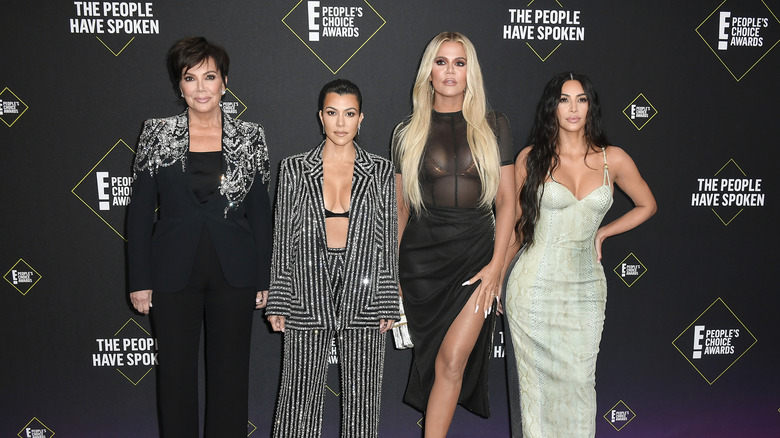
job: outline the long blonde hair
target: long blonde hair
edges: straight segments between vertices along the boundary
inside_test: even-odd
[[[466,53],[467,77],[467,86],[465,91],[462,112],[467,125],[467,142],[479,175],[482,187],[482,191],[479,203],[480,207],[491,208],[497,192],[500,176],[500,167],[497,140],[486,118],[487,112],[487,100],[481,71],[474,46],[466,36],[457,32],[443,32],[431,39],[424,52],[418,70],[412,94],[413,111],[407,124],[396,129],[394,142],[396,159],[400,161],[400,168],[403,175],[403,192],[404,200],[414,213],[424,208],[419,180],[420,165],[429,133],[434,99],[434,90],[430,80],[430,76],[434,61],[441,45],[449,41],[461,43]]]

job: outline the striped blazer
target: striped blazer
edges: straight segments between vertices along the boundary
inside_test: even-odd
[[[276,198],[274,236],[270,290],[266,314],[285,316],[287,328],[303,330],[310,329],[340,329],[366,327],[378,327],[379,319],[399,319],[397,235],[397,211],[394,168],[390,161],[365,151],[355,144],[356,154],[351,191],[350,208],[341,309],[337,312],[332,303],[331,282],[328,270],[323,193],[323,169],[322,156],[323,143],[308,152],[285,158],[280,165]]]

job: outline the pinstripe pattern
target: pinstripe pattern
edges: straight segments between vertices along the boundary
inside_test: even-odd
[[[321,435],[323,402],[331,340],[335,337],[338,351],[342,391],[342,438],[377,437],[381,398],[381,386],[384,362],[385,335],[379,333],[379,319],[399,319],[397,268],[397,219],[394,169],[389,161],[366,152],[355,145],[356,153],[351,191],[349,224],[346,248],[342,251],[329,251],[326,242],[323,191],[322,143],[316,149],[283,160],[280,167],[275,218],[275,231],[270,293],[266,314],[286,317],[282,378],[274,426],[274,437],[315,437]]]
[[[321,436],[322,408],[327,372],[327,359],[331,344],[329,340],[332,336],[332,332],[319,330],[303,331],[288,329],[284,334],[283,368],[276,410],[273,436],[287,438],[317,436]]]
[[[285,366],[283,370],[273,434],[275,438],[303,437],[308,438],[321,436],[323,402],[327,373],[327,358],[330,351],[331,341],[335,336],[340,362],[341,397],[342,401],[341,438],[365,438],[376,437],[378,433],[385,346],[385,335],[374,328],[363,328],[338,331],[330,330],[287,330],[284,335],[284,360]]]
[[[337,344],[340,360],[340,373],[342,385],[342,430],[341,437],[346,438],[377,437],[381,404],[381,393],[385,351],[385,336],[374,329],[360,329],[358,330],[345,330],[338,333]]]
[[[330,299],[331,280],[328,268],[323,197],[323,168],[321,156],[323,143],[309,152],[292,156],[283,160],[280,166],[275,215],[274,243],[270,292],[266,314],[285,316],[287,329],[339,329],[361,327],[378,327],[379,319],[399,319],[398,299],[397,220],[394,170],[390,161],[364,151],[355,144],[356,154],[351,192],[349,227],[346,247],[343,292],[340,309],[335,309]]]

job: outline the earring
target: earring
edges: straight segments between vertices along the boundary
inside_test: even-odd
[[[323,126],[322,130],[322,134],[325,135],[326,134],[324,126]]]
[[[221,92],[222,95],[225,95],[226,94],[226,90],[224,88]]]
[[[180,90],[180,97],[184,98],[183,91]]]
[[[360,133],[361,125],[358,126],[357,135],[361,134]]]

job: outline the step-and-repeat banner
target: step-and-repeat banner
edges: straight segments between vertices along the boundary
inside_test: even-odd
[[[163,60],[170,45],[181,37],[200,34],[226,47],[232,59],[224,110],[236,117],[264,125],[274,169],[283,157],[313,148],[321,139],[316,95],[323,84],[337,77],[352,79],[363,91],[365,116],[359,142],[368,150],[387,157],[392,129],[410,110],[411,87],[424,46],[440,30],[458,30],[469,36],[477,47],[492,107],[505,113],[511,122],[517,151],[525,144],[536,103],[547,80],[559,71],[576,70],[588,74],[600,92],[608,136],[632,156],[657,198],[659,211],[647,224],[605,242],[603,263],[608,279],[608,307],[597,371],[598,437],[780,437],[780,296],[776,282],[778,170],[780,0],[604,1],[564,0],[422,1],[358,0],[91,1],[5,2],[0,12],[0,159],[2,222],[0,229],[0,333],[0,435],[8,437],[156,437],[155,382],[158,350],[147,318],[134,312],[127,299],[124,219],[131,196],[131,163],[143,120],[180,112]],[[280,336],[270,331],[260,310],[254,324],[248,437],[269,437],[280,371]],[[503,326],[498,323],[491,362],[491,417],[483,420],[458,407],[450,437],[509,436]],[[422,414],[401,403],[412,352],[394,350],[389,341],[380,434],[389,437],[419,437]],[[337,436],[340,391],[334,363],[326,393],[324,436]],[[630,200],[618,190],[608,221],[630,208]]]

